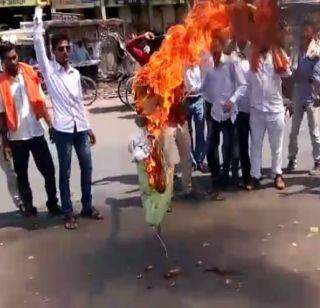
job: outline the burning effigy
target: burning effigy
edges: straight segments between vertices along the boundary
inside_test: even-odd
[[[184,70],[187,65],[199,64],[201,52],[208,51],[212,41],[216,35],[228,35],[229,29],[229,20],[228,7],[223,1],[207,1],[195,5],[186,18],[184,24],[174,26],[169,29],[159,50],[151,56],[150,61],[139,70],[135,77],[135,81],[133,86],[135,95],[135,107],[138,115],[145,119],[145,126],[142,130],[142,134],[149,150],[148,154],[142,159],[137,161],[140,186],[142,194],[142,200],[146,213],[146,220],[148,224],[158,226],[161,222],[171,202],[174,170],[168,166],[163,150],[163,131],[167,124],[170,112],[178,112],[171,109],[174,104],[183,104],[185,94],[183,84]]]
[[[183,84],[184,78],[184,71],[187,66],[200,64],[202,54],[209,51],[217,37],[224,37],[228,39],[244,39],[252,41],[253,50],[251,63],[256,70],[258,58],[254,46],[259,47],[260,35],[267,28],[266,34],[274,34],[278,23],[279,14],[274,0],[257,0],[257,8],[242,1],[231,3],[221,0],[209,0],[197,3],[187,15],[183,24],[175,25],[169,29],[159,50],[152,55],[149,62],[137,72],[133,87],[135,99],[135,107],[137,114],[143,118],[145,122],[143,129],[144,142],[148,149],[148,153],[142,159],[138,160],[138,170],[141,190],[143,191],[143,205],[146,211],[147,223],[156,226],[160,224],[170,203],[172,194],[173,171],[168,167],[163,150],[163,132],[168,122],[170,113],[175,112],[171,107],[176,104],[182,104],[186,95]],[[279,72],[288,64],[278,49],[274,48],[273,53]],[[254,33],[253,24],[259,25],[261,33]]]

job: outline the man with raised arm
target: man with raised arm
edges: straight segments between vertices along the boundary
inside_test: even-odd
[[[53,123],[54,133],[54,139],[58,153],[59,165],[59,183],[62,207],[65,218],[65,229],[73,229],[77,228],[77,223],[76,216],[73,211],[70,190],[70,180],[72,149],[74,148],[78,158],[81,171],[82,208],[81,215],[83,217],[99,220],[104,218],[92,205],[92,160],[90,147],[96,143],[96,139],[90,127],[86,114],[82,99],[80,76],[79,72],[71,66],[69,62],[70,52],[70,42],[68,37],[64,34],[56,34],[51,38],[52,52],[53,56],[51,62],[47,56],[44,41],[42,34],[43,26],[42,16],[44,3],[39,1],[35,10],[34,23],[34,46],[40,70],[44,78],[52,102],[54,115]]]

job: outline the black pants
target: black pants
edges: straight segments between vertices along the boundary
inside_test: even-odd
[[[238,137],[239,151],[241,166],[243,181],[247,182],[250,178],[250,170],[251,168],[249,152],[249,146],[250,124],[250,117],[249,113],[239,112],[238,116],[237,117],[236,124]]]
[[[220,137],[220,133],[222,133],[223,137],[222,153],[223,157],[222,174],[223,179],[227,181],[229,177],[230,167],[231,167],[233,177],[236,178],[238,177],[238,165],[239,165],[237,140],[236,135],[236,126],[232,123],[230,119],[226,120],[227,121],[218,122],[212,119],[211,122],[211,130],[207,158],[213,182],[216,182],[220,176],[220,159],[219,155]]]
[[[17,175],[18,189],[20,196],[26,209],[33,207],[32,193],[29,182],[28,172],[29,158],[31,152],[37,167],[45,180],[45,187],[48,199],[47,204],[48,209],[58,203],[55,176],[55,171],[53,161],[46,141],[43,135],[40,137],[35,137],[28,140],[10,141],[10,146],[12,151],[14,168]]]

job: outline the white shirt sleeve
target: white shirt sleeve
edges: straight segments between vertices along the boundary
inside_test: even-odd
[[[42,8],[37,6],[35,9],[34,22],[34,47],[37,59],[41,73],[45,76],[49,76],[51,69],[50,61],[49,60],[46,53],[46,49],[45,45],[42,30],[43,32],[43,19],[42,21],[43,10]]]
[[[199,67],[200,67],[201,78],[204,80],[206,77],[206,76],[208,73],[214,66],[212,57],[209,52],[202,52],[200,55],[200,63]]]
[[[244,96],[246,94],[247,88],[247,82],[244,74],[239,65],[240,64],[235,63],[231,63],[232,67],[231,68],[234,75],[235,85],[236,83],[236,88],[234,93],[231,97],[230,100],[234,105],[238,100],[239,98]]]
[[[201,82],[200,69],[199,67],[194,67],[194,68],[189,67],[189,68],[186,69],[184,76],[184,82],[187,92],[190,92],[190,94],[198,94],[200,90],[201,86]],[[194,72],[195,76],[192,77],[192,69],[194,70]],[[196,74],[198,73],[199,75]]]

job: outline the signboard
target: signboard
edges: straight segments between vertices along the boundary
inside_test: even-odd
[[[83,8],[90,8],[98,6],[100,6],[100,0],[54,0],[52,4],[54,8],[59,9],[64,9]]]
[[[147,4],[147,0],[116,0],[116,4],[119,5],[143,5]]]
[[[24,6],[22,7],[31,6],[36,6],[36,0],[0,0],[0,8],[11,7],[19,7]]]
[[[66,22],[77,21],[79,21],[82,15],[81,14],[67,13],[58,12],[54,12],[52,13],[51,14],[51,19],[54,20]]]

